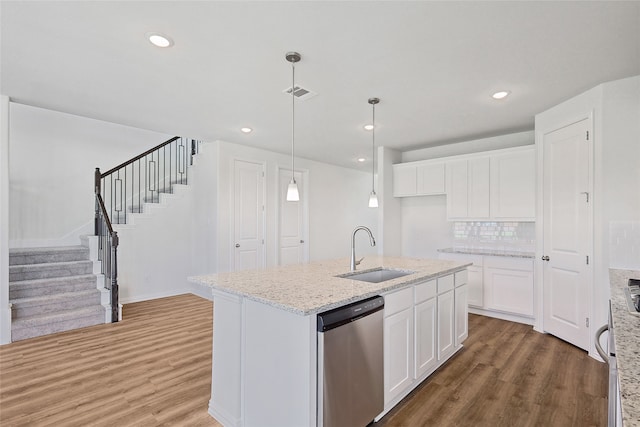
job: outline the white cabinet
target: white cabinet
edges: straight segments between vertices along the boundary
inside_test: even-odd
[[[417,192],[417,169],[415,164],[401,164],[393,165],[393,193],[394,197],[416,196]]]
[[[455,345],[455,326],[454,283],[454,278],[452,274],[438,279],[437,312],[438,310],[438,326],[437,330],[438,340],[438,360],[443,360],[453,353]]]
[[[455,283],[464,284],[467,278],[466,270],[424,282],[385,294],[384,343],[384,391],[385,411],[391,408],[451,356],[459,347],[467,335],[457,334],[459,328],[467,329],[466,314],[466,295],[457,290]],[[455,297],[459,294],[463,301],[459,307],[455,305]],[[460,308],[460,313],[455,312],[456,308]]]
[[[479,308],[483,307],[484,294],[483,279],[483,255],[477,255],[453,253],[440,253],[438,258],[448,260],[473,263],[473,265],[467,267],[467,277],[466,284],[468,285],[467,294],[468,305]]]
[[[484,219],[489,218],[490,214],[489,194],[490,194],[490,157],[477,157],[467,159],[452,161],[447,163],[447,218],[451,220],[460,219]]]
[[[445,186],[445,163],[425,163],[417,166],[417,184],[416,182],[417,189],[417,195],[432,195],[445,194],[446,189]]]
[[[413,380],[413,313],[412,306],[384,319],[384,382],[385,386],[384,395],[385,404],[390,402],[404,391],[410,386]]]
[[[413,383],[413,350],[414,346],[413,323],[414,290],[410,287],[383,296],[385,300],[384,337],[384,399],[386,405],[406,390]]]
[[[474,263],[466,269],[467,277],[465,294],[456,295],[456,313],[459,312],[461,299],[466,296],[468,307],[472,308],[473,313],[486,315],[529,324],[533,318],[534,294],[534,259],[526,258],[476,255],[455,253],[440,253],[438,258],[449,260]]]
[[[494,257],[487,256],[484,260],[484,282],[486,290],[486,308],[530,317],[533,317],[533,260],[516,258]]]
[[[535,220],[535,151],[533,147],[527,148],[491,156],[490,171],[491,171],[490,204],[491,217],[497,219],[513,219],[511,218]]]
[[[417,378],[436,367],[438,360],[436,350],[436,335],[437,315],[436,298],[433,297],[415,306],[415,371],[414,378]]]
[[[519,147],[511,149],[501,150],[489,154],[468,156],[464,158],[448,161],[446,166],[447,174],[447,219],[452,220],[510,220],[533,221],[535,217],[535,147]]]
[[[455,288],[455,327],[456,347],[460,345],[468,336],[468,305],[467,298],[469,286],[464,284]]]
[[[435,368],[438,362],[437,355],[437,342],[436,338],[437,312],[436,300],[437,290],[437,280],[431,280],[417,285],[414,288],[415,309],[414,314],[415,346],[415,367],[414,378],[418,378]]]
[[[421,161],[393,165],[393,195],[396,197],[417,196],[445,194],[445,162]]]

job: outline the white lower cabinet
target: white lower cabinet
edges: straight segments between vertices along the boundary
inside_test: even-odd
[[[534,260],[530,258],[449,253],[440,253],[439,258],[448,260],[473,262],[472,266],[467,267],[468,278],[466,296],[473,313],[485,315],[528,324],[532,324],[534,313]]]
[[[467,276],[466,271],[462,271],[401,289],[384,295],[385,301],[384,336],[384,387],[385,413],[455,353],[466,337],[467,324],[466,289]],[[464,301],[458,305],[455,300],[458,296]],[[464,329],[464,334],[458,334],[459,327]]]
[[[454,324],[455,320],[454,305],[454,291],[452,290],[437,296],[438,324],[438,360],[442,360],[453,353],[455,344],[454,337]]]
[[[436,367],[438,361],[436,349],[436,336],[437,314],[436,298],[433,297],[415,306],[415,371],[414,378],[417,378]]]
[[[533,295],[533,260],[512,258],[485,257],[484,268],[484,282],[486,286],[486,308],[530,317],[534,316]]]
[[[455,326],[456,346],[460,345],[468,336],[468,295],[469,285],[465,284],[455,288]]]
[[[384,397],[385,403],[390,402],[408,388],[411,384],[413,380],[413,314],[412,307],[406,309],[384,319],[384,380],[385,388]]]

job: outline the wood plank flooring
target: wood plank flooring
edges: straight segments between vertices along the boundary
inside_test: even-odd
[[[523,426],[566,427],[607,426],[608,367],[591,358],[583,351],[553,336],[537,333],[529,326],[476,315],[469,315],[469,338],[465,341],[463,350],[408,396],[376,425],[381,427],[404,426]]]
[[[211,371],[212,303],[191,294],[125,305],[123,323],[101,325],[0,346],[0,426],[220,426],[207,412]],[[468,339],[463,350],[379,422],[375,426],[606,426],[607,367],[589,357],[582,351],[551,336],[535,333],[531,327],[471,314]]]

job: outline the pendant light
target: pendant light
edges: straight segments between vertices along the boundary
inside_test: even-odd
[[[372,190],[369,197],[369,207],[378,208],[378,199],[375,190],[375,105],[380,102],[380,98],[369,98],[368,103],[372,105]]]
[[[295,63],[301,61],[301,55],[296,52],[288,52],[286,55],[286,60],[290,62],[292,66],[292,84],[291,88],[292,106],[292,120],[291,143],[291,165],[292,177],[288,186],[286,200],[289,201],[299,201],[299,193],[297,184],[295,180],[294,156],[295,124]]]

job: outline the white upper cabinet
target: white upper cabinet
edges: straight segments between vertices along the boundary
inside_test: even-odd
[[[393,165],[393,193],[395,197],[417,196],[445,194],[445,162],[422,161],[424,162],[415,162]]]
[[[447,216],[449,220],[462,219],[488,219],[490,215],[490,206],[489,202],[490,186],[490,157],[477,157],[467,159],[451,161],[447,163]]]
[[[417,195],[417,169],[416,165],[412,163],[402,164],[393,165],[393,193],[394,197],[398,197],[413,196]]]
[[[491,175],[490,209],[492,217],[498,219],[528,219],[533,221],[535,217],[535,149],[528,148],[492,156],[490,165]]]
[[[422,164],[417,166],[417,195],[432,195],[445,194],[445,162],[440,163],[432,163]]]
[[[519,147],[492,152],[488,155],[472,156],[447,162],[447,219],[452,220],[498,220],[535,221],[535,147]]]
[[[393,165],[393,193],[395,197],[421,196],[447,194],[447,220],[460,220],[535,221],[535,146],[527,146],[498,150],[475,154],[404,163]]]

